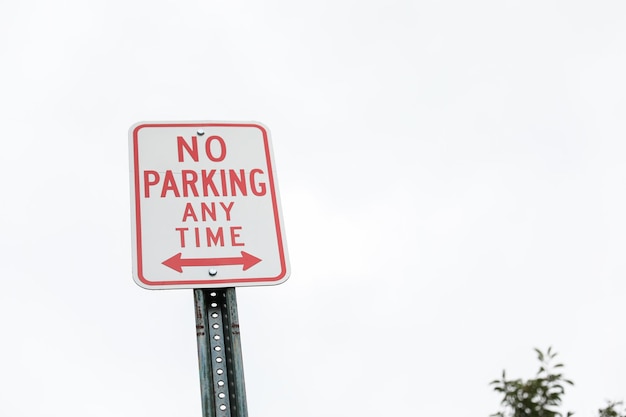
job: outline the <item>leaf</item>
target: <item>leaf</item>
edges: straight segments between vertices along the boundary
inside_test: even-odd
[[[536,352],[538,356],[539,360],[543,362],[544,360],[544,355],[538,348],[534,348],[534,349]]]

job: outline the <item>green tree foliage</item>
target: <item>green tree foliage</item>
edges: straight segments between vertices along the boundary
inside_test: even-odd
[[[491,416],[496,417],[561,417],[565,415],[557,410],[561,405],[566,385],[573,385],[573,382],[564,378],[562,373],[558,372],[564,365],[560,363],[553,363],[557,353],[548,348],[545,353],[535,348],[540,363],[540,367],[535,378],[526,380],[520,379],[507,380],[505,370],[502,374],[502,378],[491,382],[495,391],[504,395],[501,404],[503,409]],[[565,416],[570,417],[573,412],[567,412]]]
[[[626,417],[626,409],[623,408],[623,402],[609,402],[605,408],[599,409],[599,417]],[[623,411],[619,411],[617,407],[622,408]]]
[[[535,348],[540,365],[535,378],[526,380],[520,379],[507,379],[504,370],[501,378],[490,382],[496,392],[502,394],[503,398],[501,402],[502,409],[491,417],[571,417],[573,412],[568,411],[565,415],[558,410],[562,403],[566,385],[573,385],[572,381],[564,378],[560,371],[564,365],[560,363],[554,363],[557,353],[548,348],[545,353]],[[598,410],[598,417],[626,417],[626,410],[621,402],[608,402],[606,406]]]

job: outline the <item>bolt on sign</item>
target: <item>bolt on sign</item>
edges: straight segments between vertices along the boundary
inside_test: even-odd
[[[152,289],[179,288],[214,288],[280,284],[289,277],[289,265],[269,130],[262,124],[250,122],[141,122],[132,126],[129,132],[131,174],[133,277],[138,285]]]

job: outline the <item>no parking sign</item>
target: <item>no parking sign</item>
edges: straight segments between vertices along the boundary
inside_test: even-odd
[[[261,124],[252,122],[141,122],[132,126],[129,133],[129,144],[131,159],[131,172],[133,276],[137,284],[145,288],[212,288],[280,284],[289,277],[289,265],[269,130]]]

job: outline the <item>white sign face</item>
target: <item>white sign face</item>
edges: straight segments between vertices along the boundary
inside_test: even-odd
[[[266,127],[258,123],[208,122],[142,122],[132,126],[129,133],[131,165],[133,276],[137,284],[145,288],[157,289],[172,288],[213,288],[280,284],[289,277],[289,266],[269,132]]]

